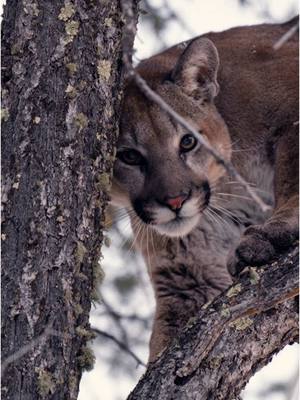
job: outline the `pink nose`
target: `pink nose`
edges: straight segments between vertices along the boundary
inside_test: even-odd
[[[180,195],[176,197],[168,198],[167,197],[166,202],[171,209],[173,210],[177,210],[181,208],[182,206],[182,205],[187,198],[189,196],[185,195]]]

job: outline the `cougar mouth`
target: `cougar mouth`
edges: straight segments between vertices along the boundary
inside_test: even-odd
[[[193,196],[184,202],[182,206],[178,209],[173,209],[163,204],[158,203],[145,206],[141,201],[135,201],[134,205],[134,209],[139,218],[147,225],[160,234],[170,237],[182,237],[190,233],[195,228],[199,221],[204,210],[208,204],[208,196],[203,197]]]
[[[191,230],[195,228],[199,221],[201,215],[197,214],[193,216],[184,216],[186,217],[177,216],[173,219],[168,222],[159,224],[153,224],[152,226],[159,234],[166,235],[170,237],[181,237],[187,235]]]

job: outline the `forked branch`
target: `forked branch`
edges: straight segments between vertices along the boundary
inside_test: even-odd
[[[145,363],[123,342],[119,340],[114,336],[105,331],[101,330],[97,328],[92,328],[92,331],[96,333],[95,334],[105,337],[109,339],[118,345],[119,348],[131,356],[137,363],[137,365],[142,365],[140,366],[146,367]]]

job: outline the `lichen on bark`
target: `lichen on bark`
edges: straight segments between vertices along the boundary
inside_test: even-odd
[[[56,2],[21,0],[13,0],[5,6],[3,19],[2,74],[3,101],[2,106],[2,166],[3,198],[2,255],[3,259],[2,280],[2,356],[4,360],[32,343],[36,343],[26,354],[9,363],[2,378],[2,394],[4,399],[27,398],[76,399],[82,367],[90,367],[92,358],[87,346],[89,327],[88,319],[92,295],[103,275],[99,261],[109,184],[115,151],[123,81],[121,44],[123,25],[119,1],[114,0],[106,3],[60,0]],[[103,78],[99,77],[97,66],[99,60],[108,60],[111,70]],[[50,326],[56,333],[46,339],[34,342]],[[101,132],[101,141],[97,137],[97,132]]]

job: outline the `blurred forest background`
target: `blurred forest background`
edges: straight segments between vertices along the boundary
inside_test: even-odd
[[[96,358],[94,370],[84,373],[80,388],[79,400],[124,400],[133,388],[144,371],[148,355],[148,345],[154,308],[154,298],[143,260],[135,250],[129,221],[124,210],[110,210],[108,218],[108,230],[101,263],[106,275],[104,281],[99,289],[99,302],[95,302],[91,314],[91,325],[97,334],[91,344]],[[134,60],[136,64],[142,59],[176,43],[210,31],[220,31],[237,25],[248,25],[265,22],[284,22],[298,13],[298,2],[294,0],[212,0],[208,2],[199,0],[148,0],[141,2],[139,26],[135,44]],[[287,348],[273,359],[271,364],[258,373],[247,386],[242,395],[243,400],[296,400],[298,396],[297,380],[298,376],[298,346],[294,345]]]

